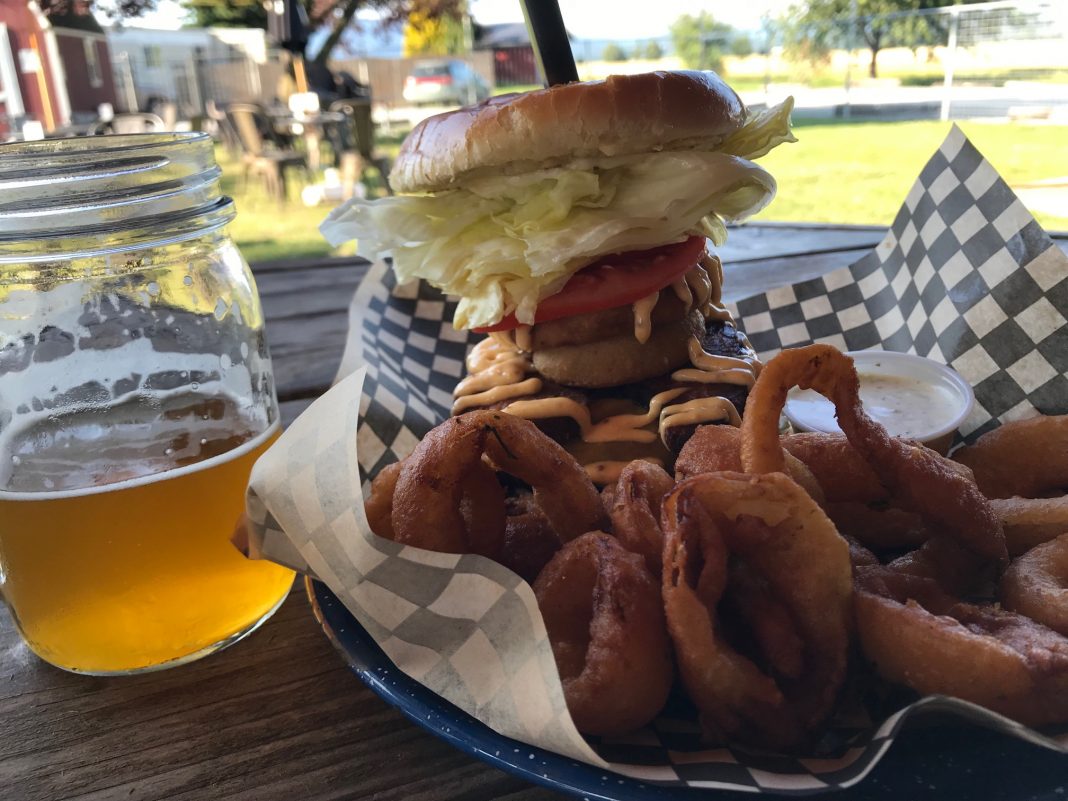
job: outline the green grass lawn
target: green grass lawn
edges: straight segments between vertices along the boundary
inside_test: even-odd
[[[801,120],[795,129],[800,142],[780,147],[760,161],[778,179],[779,193],[770,206],[758,216],[759,220],[820,222],[889,225],[925,161],[932,155],[950,128],[947,122],[869,122]],[[284,207],[268,197],[255,179],[244,188],[240,164],[229,159],[221,147],[216,152],[223,169],[223,189],[236,200],[238,215],[229,232],[250,262],[352,253],[351,244],[336,252],[321,238],[317,227],[329,211],[329,206],[305,207],[299,199],[299,181],[292,181],[289,201]],[[1010,185],[1068,175],[1068,127],[1010,124],[965,123],[961,127]],[[404,133],[378,138],[379,150],[393,159]],[[1047,230],[1068,231],[1068,218],[1035,214]],[[371,195],[382,194],[372,180]]]
[[[798,143],[779,147],[759,162],[775,176],[780,187],[776,198],[757,219],[766,220],[823,222],[889,225],[920,170],[947,134],[951,124],[938,122],[829,122],[802,121],[795,127]],[[1068,175],[1068,127],[1060,126],[963,122],[960,127],[1010,185]],[[1038,221],[1049,230],[1068,231],[1068,218],[1036,214]]]
[[[306,208],[298,197],[302,183],[296,170],[291,171],[289,177],[289,201],[283,206],[266,194],[260,182],[253,178],[245,188],[240,163],[229,158],[223,148],[216,147],[216,156],[223,170],[222,185],[223,191],[234,199],[237,211],[236,218],[229,228],[229,232],[248,262],[329,255],[333,250],[318,232],[318,226],[330,209],[326,206]]]
[[[261,183],[253,178],[245,185],[240,162],[230,158],[223,146],[216,146],[216,157],[223,171],[222,190],[235,199],[237,217],[228,230],[248,262],[349,254],[353,253],[353,245],[347,245],[335,250],[319,235],[318,226],[330,211],[331,205],[307,207],[301,202],[300,191],[304,183],[299,171],[294,170],[289,174],[288,201],[284,206],[266,194]],[[389,136],[379,135],[377,142],[379,152],[394,160],[406,131]],[[377,173],[372,170],[365,175],[370,196],[379,196],[385,193],[379,185]],[[322,181],[321,172],[314,180]]]

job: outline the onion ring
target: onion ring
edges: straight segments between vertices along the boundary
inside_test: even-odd
[[[829,502],[857,502],[866,504],[886,501],[891,497],[873,469],[860,453],[850,444],[844,435],[813,432],[807,432],[782,437],[781,442],[787,453],[797,458],[811,471]]]
[[[505,504],[507,516],[500,562],[531,584],[561,546],[560,540],[548,518],[530,493],[522,493],[515,497],[507,498]]]
[[[663,577],[664,606],[682,680],[699,711],[706,731],[711,735],[761,746],[788,749],[802,744],[829,715],[845,677],[849,641],[852,580],[848,546],[816,503],[793,481],[783,474],[751,476],[735,473],[707,473],[683,481],[663,502],[662,523],[665,535]],[[756,633],[759,655],[750,659],[729,642],[721,623],[720,606],[731,585],[727,556],[743,561],[760,579],[768,595],[785,609],[804,644],[802,666],[797,668],[795,647],[789,640],[770,652],[758,646],[779,625],[772,620],[767,631]]]
[[[765,656],[771,671],[792,680],[797,680],[804,670],[805,644],[794,623],[792,613],[772,592],[766,581],[743,561],[730,565],[727,586],[724,597],[728,609],[748,630],[758,651]]]
[[[974,445],[963,447],[954,452],[953,458],[971,468],[980,489],[988,498],[1009,498],[1013,497],[1036,498],[1053,491],[1068,489],[1068,415],[1055,416],[1043,416],[1008,422],[978,438]]]
[[[585,734],[611,735],[628,733],[650,722],[665,705],[673,679],[672,660],[659,590],[640,556],[628,552],[610,535],[592,531],[564,545],[542,571],[533,585],[562,681],[566,703],[577,728]]]
[[[741,431],[737,428],[725,425],[708,425],[699,427],[683,447],[675,464],[676,480],[680,480],[704,473],[715,472],[743,472],[741,460]],[[816,478],[805,464],[788,453],[785,457],[785,472],[822,506],[825,499],[824,492]]]
[[[979,606],[961,601],[948,592],[931,576],[900,569],[890,566],[860,566],[856,567],[855,606],[860,641],[865,655],[884,679],[911,687],[922,694],[946,694],[976,703],[1031,726],[1068,720],[1068,639],[1024,616],[990,606]]]
[[[874,506],[856,502],[835,502],[824,504],[825,510],[841,534],[850,536],[866,547],[881,551],[918,547],[931,538],[932,533],[919,515],[893,506]]]
[[[449,419],[427,434],[401,468],[392,499],[391,521],[395,540],[413,546],[453,553],[475,553],[499,559],[506,523],[504,492],[494,475],[494,469],[515,477],[532,487],[535,499],[562,541],[602,526],[606,519],[597,491],[580,465],[564,449],[540,432],[530,421],[494,411],[475,411]]]
[[[583,467],[561,446],[540,432],[531,421],[498,412],[483,411],[470,413],[478,416],[477,423],[485,426],[492,435],[485,438],[485,452],[495,468],[524,482],[532,488],[535,500],[562,541],[566,542],[590,531],[602,529],[607,522],[599,494]]]
[[[790,387],[813,388],[835,405],[837,422],[850,442],[873,469],[900,505],[917,513],[979,555],[1003,564],[1008,561],[1002,525],[976,484],[946,458],[915,443],[893,437],[864,412],[859,395],[859,381],[851,358],[828,345],[813,345],[784,351],[765,365],[750,393],[742,426],[742,466],[747,473],[783,472],[785,465],[784,451],[778,435],[778,422]]]
[[[1000,598],[1006,608],[1020,613],[1068,637],[1068,534],[1062,534],[1055,539],[1037,546],[1012,562],[1003,575],[1000,587]]]
[[[1003,524],[1008,551],[1011,556],[1018,556],[1025,553],[1034,547],[1068,532],[1068,495],[1057,498],[1023,498],[991,499],[989,503]]]
[[[613,534],[626,549],[643,557],[653,576],[660,576],[663,547],[663,534],[660,527],[661,500],[674,488],[674,481],[661,467],[642,460],[635,460],[625,467],[616,483],[610,514]]]
[[[378,536],[395,541],[391,518],[393,499],[397,482],[399,478],[403,461],[390,464],[380,470],[371,483],[369,495],[365,503],[365,513],[369,524],[373,532]]]

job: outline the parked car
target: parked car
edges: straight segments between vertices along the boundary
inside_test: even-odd
[[[414,105],[429,104],[466,105],[485,100],[490,94],[488,83],[465,62],[457,59],[445,59],[422,62],[416,65],[406,80],[403,92],[403,97],[405,101]]]

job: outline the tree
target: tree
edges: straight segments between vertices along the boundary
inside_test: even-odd
[[[267,25],[267,10],[262,0],[183,0],[182,6],[191,13],[194,25],[198,27],[240,27],[265,29]]]
[[[662,58],[664,54],[663,49],[659,43],[655,40],[650,40],[645,46],[642,51],[642,56],[648,60],[658,60]]]
[[[402,54],[406,57],[425,55],[454,55],[466,52],[465,34],[462,20],[458,15],[446,14],[430,16],[420,11],[414,11],[409,15],[405,25]]]
[[[720,71],[722,64],[723,51],[732,31],[732,27],[724,23],[716,22],[710,13],[703,11],[696,15],[682,15],[672,24],[670,31],[676,52],[685,66],[691,69]]]
[[[811,60],[824,56],[832,48],[848,47],[861,41],[871,51],[870,78],[877,78],[877,56],[880,50],[893,43],[912,47],[946,42],[947,27],[939,14],[908,14],[958,4],[971,4],[982,0],[805,0],[800,4],[792,7],[787,14],[786,44],[790,51]]]
[[[604,48],[602,52],[602,60],[607,61],[618,62],[627,60],[627,55],[623,49],[618,45],[614,43],[609,43]]]
[[[308,14],[310,31],[328,25],[330,32],[314,59],[316,63],[325,66],[334,48],[360,8],[375,8],[384,14],[384,24],[392,25],[404,23],[412,13],[420,15],[425,19],[436,19],[445,15],[461,21],[465,12],[465,0],[297,0],[305,5]],[[259,5],[262,11],[262,0],[183,0],[183,6],[193,11],[198,24],[211,25],[237,25],[253,27],[266,27],[266,12],[261,16],[253,7]],[[157,7],[159,0],[38,0],[44,12],[61,14],[73,9],[86,8],[101,11],[115,18],[139,16]]]
[[[406,23],[413,14],[425,20],[448,17],[462,22],[466,12],[466,0],[304,0],[310,3],[309,18],[313,26],[330,25],[332,30],[314,59],[316,63],[325,66],[333,49],[337,44],[360,7],[372,7],[384,13],[385,25]]]
[[[38,5],[46,15],[63,15],[74,12],[79,13],[84,9],[91,11],[99,11],[112,18],[127,17],[137,17],[156,8],[158,0],[38,0]]]
[[[744,57],[751,55],[754,50],[752,42],[749,36],[744,34],[740,34],[733,37],[730,42],[730,51],[733,56]]]

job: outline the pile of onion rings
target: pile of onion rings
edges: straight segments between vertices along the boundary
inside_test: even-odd
[[[480,411],[456,416],[430,432],[407,459],[382,470],[372,483],[365,510],[373,532],[406,545],[455,553],[470,552],[498,560],[533,584],[569,708],[578,730],[591,735],[619,735],[647,724],[660,712],[676,679],[697,709],[708,741],[796,751],[815,741],[834,712],[856,648],[877,675],[918,692],[954,695],[1030,724],[1068,721],[1068,500],[1048,495],[1068,488],[1068,417],[1003,426],[951,460],[910,441],[892,437],[863,411],[853,361],[833,347],[815,345],[784,352],[766,364],[751,391],[741,428],[701,426],[679,455],[673,476],[651,463],[633,462],[600,495],[576,460],[529,422],[500,412]],[[815,389],[833,402],[843,435],[779,435],[779,420],[787,391],[794,386]],[[1033,439],[1057,440],[1043,451],[1055,468],[1028,474],[1004,466],[1007,456]]]
[[[981,436],[975,444],[958,449],[953,455],[953,459],[971,469],[979,486],[1003,522],[1008,549],[1011,555],[1017,556],[1068,531],[1068,415],[1037,417],[1009,422]]]

